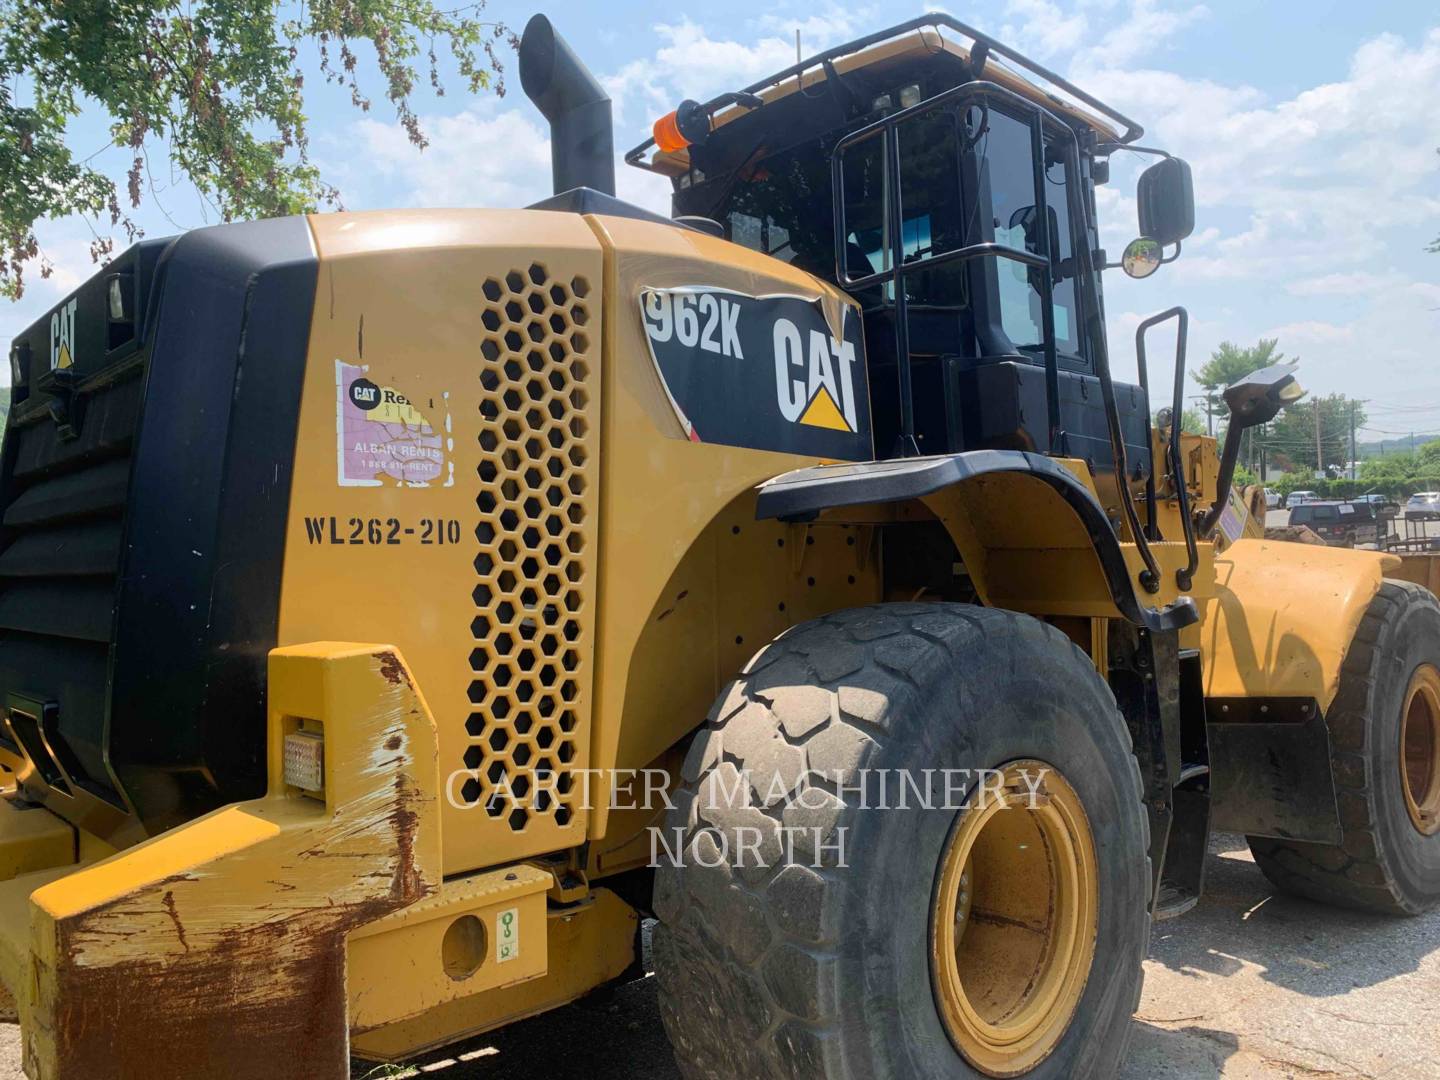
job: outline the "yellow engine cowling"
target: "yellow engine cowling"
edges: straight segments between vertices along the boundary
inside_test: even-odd
[[[633,650],[678,561],[726,505],[764,479],[815,459],[687,441],[648,352],[638,308],[640,288],[698,284],[755,295],[796,293],[821,298],[837,319],[844,294],[802,272],[711,236],[654,221],[542,211],[460,210],[317,216],[311,219],[320,260],[317,304],[300,418],[280,617],[280,644],[344,635],[394,642],[404,651],[435,713],[443,785],[444,869],[447,876],[564,849],[605,835],[609,800],[585,771],[616,766]],[[351,446],[337,445],[337,414],[346,381],[362,375],[381,393],[402,397],[446,435],[439,470],[420,485],[336,483]],[[720,672],[737,669],[749,651],[706,641],[710,657],[691,657],[705,676],[702,715]],[[672,724],[676,717],[628,716],[628,739],[644,723]],[[527,796],[538,784],[552,794],[538,805]]]

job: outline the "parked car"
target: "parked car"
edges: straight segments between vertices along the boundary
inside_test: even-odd
[[[1294,508],[1290,515],[1289,524],[1293,526],[1303,525],[1308,527],[1322,538],[1328,546],[1354,547],[1358,544],[1377,544],[1379,534],[1376,511],[1371,504],[1363,502],[1333,502],[1311,501]]]
[[[1360,496],[1353,501],[1357,503],[1364,503],[1373,507],[1377,516],[1381,518],[1392,518],[1398,515],[1401,506],[1398,501],[1382,494],[1373,493]]]
[[[1279,493],[1272,489],[1267,487],[1265,490],[1265,500],[1267,510],[1272,509],[1279,509],[1282,505],[1283,501]]]
[[[1420,492],[1411,496],[1405,506],[1405,515],[1407,519],[1419,521],[1426,521],[1440,518],[1440,492]]]
[[[1315,491],[1307,490],[1298,490],[1290,493],[1283,504],[1287,507],[1294,507],[1317,501],[1319,499],[1318,495]]]

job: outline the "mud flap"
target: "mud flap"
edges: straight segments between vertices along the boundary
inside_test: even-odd
[[[1336,790],[1332,773],[1329,733],[1316,700],[1305,698],[1241,699],[1208,699],[1208,734],[1212,771],[1215,830],[1317,843],[1338,844],[1341,838]]]

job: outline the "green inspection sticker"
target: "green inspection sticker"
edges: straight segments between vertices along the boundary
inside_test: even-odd
[[[519,957],[520,944],[518,908],[510,908],[498,913],[496,920],[496,954],[497,962],[505,962]]]

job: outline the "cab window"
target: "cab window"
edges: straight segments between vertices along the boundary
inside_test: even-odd
[[[992,108],[976,149],[983,184],[990,192],[994,241],[1039,255],[1043,236],[1035,207],[1034,156],[1030,125]],[[1043,348],[1043,312],[1039,275],[1013,260],[998,260],[1000,313],[1003,330],[1018,350]],[[1065,140],[1048,133],[1045,140],[1045,191],[1051,256],[1060,261],[1072,258],[1074,244],[1068,204],[1071,167],[1064,152]],[[1053,312],[1057,351],[1075,356],[1081,354],[1074,278],[1055,275]]]

